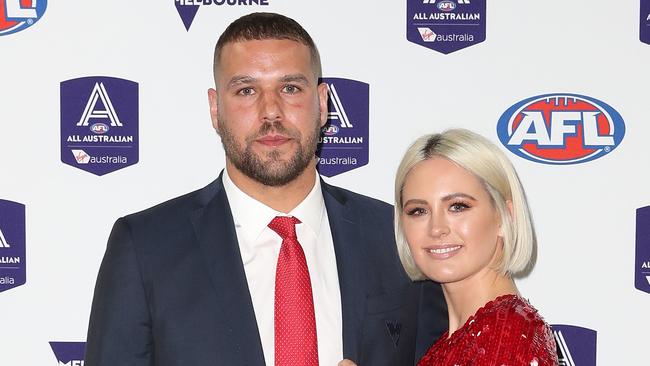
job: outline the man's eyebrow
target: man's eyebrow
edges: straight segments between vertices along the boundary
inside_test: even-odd
[[[250,76],[244,75],[234,75],[230,80],[227,85],[228,87],[232,87],[237,85],[246,84],[250,84],[256,81],[256,79]]]
[[[228,81],[227,87],[233,87],[245,84],[250,84],[254,83],[258,80],[252,76],[244,75],[235,75]],[[283,83],[299,83],[305,85],[309,85],[310,83],[309,79],[305,76],[301,74],[289,74],[282,76],[279,80]]]
[[[289,75],[285,75],[279,79],[282,82],[290,82],[301,83],[307,85],[310,83],[308,78],[305,76],[301,74],[287,74]]]

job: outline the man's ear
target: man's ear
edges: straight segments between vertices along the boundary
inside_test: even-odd
[[[322,127],[326,124],[327,120],[328,112],[328,92],[327,83],[322,82],[318,85],[317,89],[319,101],[320,121],[320,126]]]
[[[220,128],[218,118],[218,95],[216,90],[211,87],[208,91],[208,98],[210,109],[210,114],[212,122],[213,128],[220,134]]]

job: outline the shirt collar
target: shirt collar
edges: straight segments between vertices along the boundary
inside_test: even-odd
[[[318,237],[320,232],[321,222],[325,205],[322,193],[320,180],[318,174],[316,174],[315,183],[312,189],[308,194],[288,215],[275,210],[250,196],[237,187],[228,175],[227,169],[224,169],[223,176],[223,186],[227,195],[236,228],[244,228],[243,232],[248,236],[244,239],[252,243],[256,240],[275,216],[293,216],[297,218]]]

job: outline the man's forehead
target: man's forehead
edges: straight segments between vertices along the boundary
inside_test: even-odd
[[[226,58],[234,53],[241,52],[273,52],[286,50],[288,48],[294,50],[302,50],[308,53],[309,51],[309,47],[303,43],[296,40],[288,39],[277,39],[274,38],[270,39],[254,39],[250,40],[246,39],[238,40],[226,43],[221,49],[220,54],[222,61],[225,54]]]
[[[288,39],[266,39],[262,40],[244,40],[226,43],[219,52],[216,72],[220,78],[231,78],[237,75],[249,75],[253,73],[276,73],[278,77],[290,74],[302,74],[306,75],[316,74],[314,63],[309,48],[300,42]]]

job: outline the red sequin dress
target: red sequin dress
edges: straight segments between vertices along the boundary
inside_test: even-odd
[[[503,295],[487,303],[468,319],[466,323],[449,337],[447,332],[432,346],[419,362],[417,366],[554,366],[558,365],[555,342],[551,330],[538,313],[527,301],[516,295]]]

